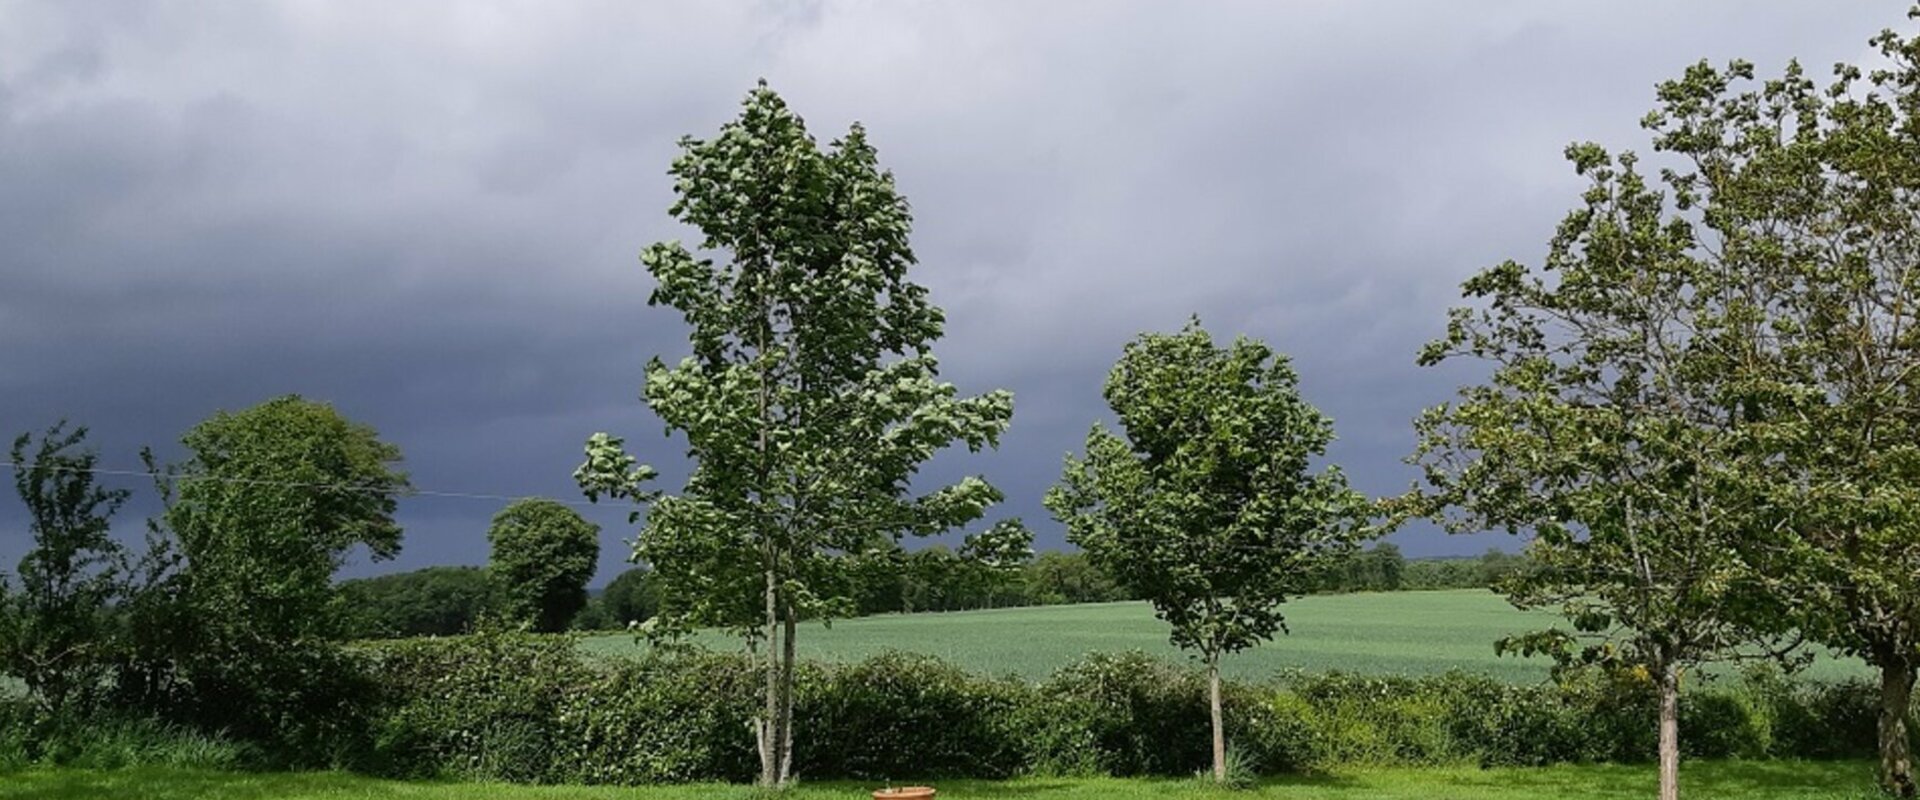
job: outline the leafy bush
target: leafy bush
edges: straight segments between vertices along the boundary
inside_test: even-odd
[[[379,691],[358,706],[373,733],[343,740],[358,750],[338,756],[341,762],[393,774],[545,783],[628,784],[750,779],[758,769],[749,723],[758,712],[759,668],[745,656],[692,649],[657,650],[635,660],[587,660],[566,637],[493,633],[456,638],[368,644],[353,656]],[[1206,685],[1200,670],[1134,653],[1088,656],[1037,685],[969,673],[930,657],[891,652],[853,665],[806,664],[796,676],[796,771],[808,778],[896,779],[1027,774],[1189,775],[1209,761]],[[1533,764],[1646,761],[1654,755],[1655,700],[1644,674],[1582,670],[1548,684],[1515,686],[1463,672],[1424,677],[1377,677],[1336,673],[1285,675],[1268,684],[1227,682],[1222,687],[1228,739],[1237,769],[1249,775],[1307,772],[1348,765]],[[1687,683],[1682,708],[1683,741],[1695,757],[1859,758],[1873,753],[1876,688],[1863,683],[1814,684],[1759,670],[1738,679]],[[116,721],[88,723],[59,736],[34,734],[24,706],[0,704],[0,767],[54,759],[99,766],[168,763],[220,766],[257,763],[259,752],[162,724]]]
[[[1853,680],[1835,683],[1796,685],[1772,692],[1769,696],[1774,705],[1771,716],[1774,721],[1774,755],[1807,758],[1855,758],[1877,752],[1877,724],[1880,698],[1878,686],[1864,681]],[[1908,729],[1915,732],[1916,726],[1910,724]]]
[[[1198,764],[1210,763],[1211,732],[1205,682],[1196,670],[1181,668],[1134,651],[1120,654],[1094,654],[1058,670],[1038,688],[1037,700],[1027,706],[1020,722],[1023,729],[1036,731],[1030,765],[1037,772],[1069,774],[1092,773],[1125,776],[1152,774],[1184,775]]]
[[[1023,682],[980,677],[928,656],[895,652],[880,655],[861,663],[828,669],[804,682],[797,700],[797,729],[805,733],[795,746],[800,773],[884,779],[898,776],[1003,778],[1015,774],[1024,766],[1015,714],[1030,704],[1032,692]]]
[[[489,633],[465,638],[384,643],[369,649],[392,707],[377,727],[374,763],[384,771],[405,775],[530,782],[553,781],[562,733],[561,708],[589,683],[590,674],[568,638]]]
[[[667,653],[653,652],[637,660],[612,663],[582,691],[568,695],[560,708],[564,778],[572,782],[625,784],[719,780],[742,781],[753,777],[758,762],[747,730],[757,708],[755,690],[761,675],[745,657],[693,650]],[[814,668],[803,668],[797,678],[808,683],[816,680]]]
[[[380,712],[382,688],[363,656],[326,642],[295,642],[244,657],[216,655],[211,647],[183,666],[171,692],[153,712],[169,722],[243,741],[259,752],[263,766],[300,769],[360,767],[370,749],[373,722]]]

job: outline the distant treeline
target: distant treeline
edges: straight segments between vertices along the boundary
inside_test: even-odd
[[[1079,552],[1043,552],[1016,566],[992,567],[963,557],[942,545],[897,554],[896,568],[874,569],[856,577],[854,613],[861,615],[1109,602],[1133,599]],[[346,581],[341,584],[340,601],[356,638],[379,639],[466,633],[499,607],[500,595],[482,566],[437,566],[414,571]],[[1491,549],[1481,556],[1407,559],[1392,543],[1381,543],[1332,563],[1315,576],[1311,593],[1482,588],[1526,566],[1526,557]],[[592,631],[618,630],[653,617],[661,601],[646,569],[637,566],[622,573],[594,595],[573,620],[572,629]]]

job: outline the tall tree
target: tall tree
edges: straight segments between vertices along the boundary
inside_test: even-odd
[[[1920,652],[1920,39],[1885,31],[1872,41],[1885,65],[1870,72],[1842,63],[1832,83],[1820,89],[1792,63],[1780,78],[1756,84],[1752,65],[1737,61],[1721,70],[1702,63],[1661,88],[1662,108],[1647,120],[1660,147],[1684,156],[1691,168],[1676,181],[1676,199],[1701,210],[1702,227],[1711,231],[1713,257],[1737,266],[1749,282],[1769,288],[1768,327],[1778,338],[1781,357],[1759,364],[1771,370],[1753,380],[1778,384],[1792,400],[1766,430],[1788,469],[1787,477],[1768,485],[1782,523],[1753,538],[1749,559],[1769,567],[1768,586],[1800,613],[1797,623],[1815,639],[1864,659],[1881,671],[1880,782],[1888,792],[1915,797],[1907,720]]]
[[[1426,411],[1416,422],[1419,444],[1412,460],[1424,468],[1426,511],[1454,531],[1497,529],[1534,535],[1527,548],[1534,569],[1512,575],[1505,587],[1519,607],[1559,606],[1576,628],[1507,643],[1524,651],[1539,648],[1646,669],[1658,686],[1661,797],[1678,797],[1678,693],[1682,672],[1785,623],[1767,612],[1747,546],[1772,520],[1766,491],[1779,476],[1764,423],[1794,401],[1792,392],[1762,378],[1780,346],[1765,323],[1771,289],[1706,241],[1685,173],[1662,171],[1670,196],[1644,177],[1632,152],[1614,157],[1595,144],[1569,147],[1567,157],[1590,182],[1583,204],[1561,222],[1542,269],[1508,262],[1478,274],[1464,285],[1480,307],[1453,310],[1446,337],[1423,350],[1422,365],[1463,357],[1491,365],[1488,381],[1461,389],[1455,402]]]
[[[397,497],[409,487],[405,475],[393,468],[401,453],[369,427],[343,417],[329,405],[287,395],[238,412],[220,412],[191,429],[182,439],[191,456],[170,471],[174,484],[162,522],[175,540],[180,561],[174,590],[184,607],[177,618],[186,622],[170,640],[202,719],[250,734],[271,734],[281,726],[303,724],[305,693],[314,690],[315,665],[329,662],[336,655],[329,642],[347,633],[346,618],[335,606],[334,574],[355,547],[366,546],[376,560],[393,557],[400,549],[401,529],[393,518]]]
[[[128,496],[127,490],[100,488],[94,479],[98,453],[84,447],[86,427],[70,428],[62,421],[37,438],[25,433],[14,440],[10,453],[16,491],[28,510],[32,546],[18,565],[18,590],[0,593],[0,668],[21,681],[45,717],[58,717],[89,709],[96,702],[121,644],[122,619],[116,606],[126,596],[127,566],[124,548],[111,537],[111,518]]]
[[[658,283],[649,302],[678,309],[691,329],[692,355],[670,367],[656,358],[648,366],[644,399],[672,430],[685,434],[695,467],[681,495],[656,499],[639,488],[652,471],[636,466],[618,439],[598,434],[588,443],[588,460],[576,475],[589,497],[625,496],[652,501],[635,555],[653,566],[678,623],[720,624],[745,634],[751,647],[764,647],[763,710],[756,727],[763,785],[783,786],[791,773],[794,630],[800,616],[832,616],[851,608],[844,555],[869,550],[874,536],[928,535],[973,521],[1001,495],[977,476],[916,496],[910,482],[921,463],[956,442],[975,450],[996,445],[1011,416],[1011,395],[1003,390],[965,399],[939,377],[930,349],[943,331],[944,315],[909,277],[909,210],[858,124],[823,152],[785,102],[763,84],[747,95],[741,115],[711,140],[685,139],[671,170],[678,198],[670,213],[703,233],[699,256],[675,241],[653,245],[641,258]]]
[[[487,537],[492,547],[489,571],[499,590],[503,611],[517,623],[525,623],[538,632],[562,632],[587,603],[586,585],[598,568],[600,528],[582,517],[572,509],[550,499],[531,498],[514,502],[494,517]]]
[[[1257,645],[1285,629],[1280,606],[1290,596],[1308,591],[1318,562],[1350,545],[1361,500],[1335,466],[1315,471],[1311,464],[1333,439],[1332,422],[1298,395],[1296,375],[1286,358],[1257,341],[1241,337],[1228,347],[1217,347],[1196,319],[1177,335],[1147,334],[1128,344],[1105,385],[1105,397],[1118,418],[1124,437],[1096,424],[1087,437],[1085,459],[1068,457],[1061,485],[1047,492],[1045,506],[1067,525],[1069,539],[1120,584],[1152,602],[1159,617],[1171,624],[1174,645],[1197,651],[1209,675],[1214,777],[1227,778],[1218,664],[1222,656]]]

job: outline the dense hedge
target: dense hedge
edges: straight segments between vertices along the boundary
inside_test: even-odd
[[[379,763],[400,774],[441,774],[533,782],[628,783],[751,778],[756,766],[747,725],[755,710],[757,675],[742,657],[695,650],[614,662],[585,660],[563,639],[495,635],[380,645],[370,661],[393,694],[379,734]],[[929,657],[894,653],[851,665],[807,665],[797,677],[797,763],[801,774],[818,778],[1001,777],[1019,774],[1186,775],[1207,763],[1209,742],[1204,680],[1197,670],[1134,653],[1090,656],[1038,684],[971,674]],[[1332,674],[1282,676],[1267,686],[1232,682],[1225,686],[1230,741],[1241,763],[1260,773],[1301,772],[1348,764],[1416,765],[1465,763],[1503,765],[1648,760],[1654,753],[1655,697],[1643,677],[1585,673],[1551,684],[1513,686],[1461,672],[1417,679]],[[1692,757],[1864,757],[1872,754],[1876,689],[1862,683],[1812,684],[1757,670],[1744,677],[1688,686],[1682,708],[1683,743]]]
[[[756,709],[758,676],[743,656],[697,650],[658,652],[627,661],[584,658],[567,638],[492,634],[460,638],[382,643],[357,649],[353,659],[377,693],[363,698],[369,729],[344,741],[364,742],[360,751],[335,755],[338,765],[397,776],[441,776],[543,783],[620,784],[751,779],[757,766],[748,725]],[[1209,761],[1205,681],[1197,670],[1134,653],[1090,656],[1037,684],[969,673],[930,657],[895,653],[848,665],[807,664],[796,677],[797,767],[803,777],[893,779],[1034,774],[1190,775]],[[1654,754],[1655,697],[1643,676],[1584,673],[1550,684],[1514,686],[1463,673],[1417,678],[1288,674],[1266,684],[1226,683],[1229,744],[1238,763],[1259,774],[1302,772],[1343,765],[1525,764],[1646,761]],[[1681,738],[1690,758],[1827,758],[1872,756],[1877,688],[1861,683],[1815,684],[1757,670],[1742,677],[1684,687]],[[0,766],[32,760],[233,762],[254,751],[174,727],[123,721],[54,733],[27,731],[27,716],[0,703]]]

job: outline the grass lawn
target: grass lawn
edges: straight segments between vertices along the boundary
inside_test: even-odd
[[[1586,766],[1488,770],[1465,768],[1403,769],[1344,772],[1324,777],[1273,781],[1247,791],[1216,790],[1192,780],[1028,779],[1007,782],[937,781],[941,798],[1012,800],[1128,800],[1132,798],[1197,798],[1289,800],[1414,800],[1418,799],[1499,800],[1527,798],[1644,798],[1655,792],[1653,767]],[[393,782],[337,773],[223,773],[161,768],[142,768],[119,771],[36,769],[0,775],[0,798],[187,800],[345,799],[476,800],[561,800],[565,798],[620,800],[742,800],[759,796],[749,787],[716,785],[641,787],[531,787],[494,784]],[[1752,800],[1873,797],[1871,764],[1858,762],[1707,762],[1682,765],[1683,796],[1694,798],[1748,798]],[[780,797],[796,800],[847,800],[866,797],[872,786],[839,782],[806,784]]]
[[[1544,661],[1495,656],[1493,642],[1504,636],[1550,626],[1558,620],[1554,614],[1516,611],[1497,595],[1485,590],[1444,590],[1312,596],[1292,601],[1285,606],[1291,634],[1223,661],[1223,672],[1240,679],[1261,679],[1285,669],[1419,675],[1461,669],[1515,682],[1544,680],[1549,665]],[[1167,626],[1155,618],[1146,602],[1117,603],[881,616],[836,621],[830,629],[806,624],[797,641],[803,657],[830,660],[856,660],[890,649],[931,654],[971,670],[1037,679],[1088,652],[1139,649],[1174,659],[1181,655],[1167,643]],[[586,638],[582,647],[597,655],[630,655],[643,646],[628,634]],[[1863,663],[1821,656],[1807,674],[1824,679],[1869,675]],[[737,647],[736,641],[718,634],[703,634],[702,641],[717,649]]]

